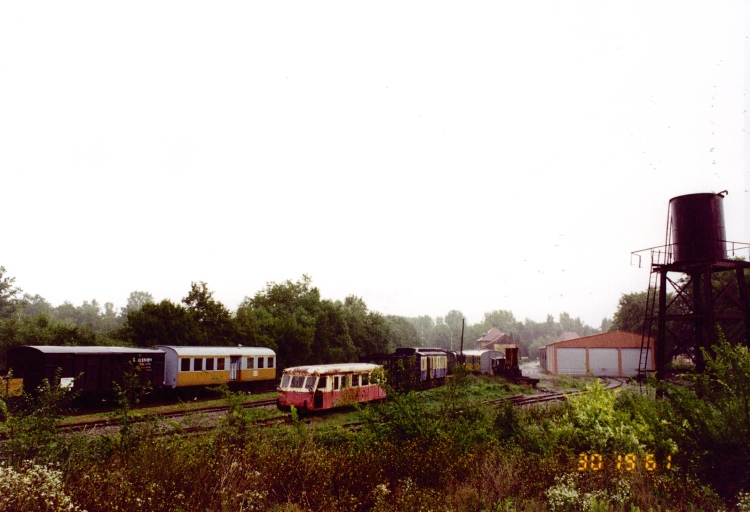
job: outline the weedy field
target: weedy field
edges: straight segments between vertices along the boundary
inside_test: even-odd
[[[19,406],[0,401],[1,429],[8,439],[0,447],[0,510],[173,511],[437,511],[713,511],[750,511],[750,356],[746,348],[723,346],[709,362],[709,372],[679,387],[660,382],[613,391],[592,379],[582,384],[584,392],[562,403],[536,407],[490,406],[485,401],[522,392],[500,381],[459,373],[444,386],[426,392],[393,394],[390,401],[315,418],[309,422],[296,416],[289,426],[262,429],[254,421],[258,413],[243,407],[245,397],[224,390],[222,401],[227,407],[215,427],[198,435],[164,435],[158,421],[133,422],[134,396],[123,390],[119,409],[112,414],[119,422],[115,432],[103,435],[59,434],[57,427],[65,413],[67,396],[52,384],[40,396]],[[362,423],[356,431],[341,426],[355,421]]]

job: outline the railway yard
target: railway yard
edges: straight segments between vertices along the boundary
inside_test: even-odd
[[[246,395],[237,392],[229,398],[171,404],[147,405],[134,410],[128,417],[127,421],[134,425],[147,426],[164,436],[197,434],[215,429],[231,410],[241,408],[247,416],[249,425],[255,428],[276,428],[290,425],[294,421],[291,414],[278,411],[276,393],[270,392],[257,395]],[[486,376],[477,386],[482,391],[473,391],[473,398],[490,407],[502,407],[507,404],[517,407],[523,407],[561,402],[572,396],[580,395],[582,386],[593,379],[566,379],[554,378],[536,370],[530,364],[525,370],[542,379],[542,384],[535,390],[496,381]],[[108,412],[78,413],[69,415],[61,420],[57,430],[64,434],[81,433],[91,435],[112,435],[120,429],[123,422],[122,415],[115,411]],[[345,430],[360,430],[364,422],[358,419],[359,411],[353,406],[342,410],[324,411],[302,417],[299,421],[313,428],[331,426]],[[606,378],[601,380],[609,390],[620,388],[626,384],[626,379]],[[431,390],[422,392],[426,402],[432,401]],[[7,439],[7,435],[0,435],[0,442]],[[235,405],[226,405],[230,399]]]
[[[678,408],[653,399],[655,389],[612,378],[553,376],[528,363],[519,365],[524,375],[539,380],[535,387],[515,385],[504,377],[456,370],[442,385],[414,391],[390,392],[386,400],[304,413],[295,408],[288,412],[277,409],[279,392],[252,393],[223,390],[212,400],[189,400],[169,405],[122,403],[113,410],[61,416],[51,402],[39,402],[29,417],[8,417],[2,429],[5,438],[0,444],[0,469],[13,467],[19,483],[42,472],[55,476],[62,502],[75,505],[67,510],[185,511],[262,510],[285,512],[332,510],[391,512],[420,510],[449,511],[527,511],[604,510],[608,512],[658,510],[717,510],[742,498],[735,487],[720,487],[727,477],[713,481],[714,488],[687,484],[697,478],[711,479],[708,462],[689,456],[690,438],[662,421],[681,422]],[[740,483],[743,473],[733,461],[725,459]]]

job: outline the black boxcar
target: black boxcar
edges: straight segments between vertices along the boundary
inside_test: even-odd
[[[386,371],[390,385],[397,389],[419,389],[441,383],[448,376],[448,369],[455,365],[455,354],[451,354],[442,349],[423,347],[403,347],[398,349],[392,354],[372,354],[362,359],[368,362],[381,365]]]
[[[22,378],[25,392],[34,392],[46,378],[51,383],[55,377],[57,369],[61,369],[61,385],[66,386],[75,378],[73,391],[80,391],[83,396],[107,396],[112,394],[115,383],[123,387],[125,374],[131,371],[131,362],[135,362],[140,369],[138,373],[139,383],[144,386],[150,384],[154,390],[163,388],[165,353],[160,350],[140,348],[101,346],[18,346],[10,349],[8,355],[8,367],[13,370],[14,377]]]

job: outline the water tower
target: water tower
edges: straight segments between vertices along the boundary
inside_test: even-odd
[[[670,373],[674,359],[680,356],[694,362],[698,371],[702,371],[705,365],[702,349],[709,349],[719,341],[719,329],[730,343],[750,345],[750,303],[745,273],[750,267],[750,262],[739,259],[739,251],[750,247],[747,243],[726,242],[723,208],[724,193],[701,193],[674,197],[669,202],[666,239],[664,247],[651,248],[651,269],[641,353],[640,371],[643,376],[646,368],[650,368],[649,353],[653,354],[657,377],[662,379]],[[653,339],[653,352],[649,350]]]

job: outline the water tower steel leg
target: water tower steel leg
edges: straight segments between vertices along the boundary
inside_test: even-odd
[[[667,271],[663,267],[660,271],[659,297],[658,324],[654,358],[656,369],[656,377],[660,380],[665,377],[666,357],[667,352],[666,347],[666,303]]]
[[[695,352],[693,357],[697,368],[700,369],[703,365],[703,358],[701,349],[706,343],[704,315],[705,310],[702,306],[703,303],[702,298],[703,291],[702,286],[702,276],[700,271],[696,271],[690,274],[690,281],[692,285],[692,303],[690,308],[693,319],[693,324],[695,340],[694,348]]]
[[[739,297],[742,308],[744,325],[745,345],[750,348],[750,303],[748,296],[747,286],[744,273],[744,268],[741,266],[736,266],[736,273]]]
[[[705,316],[707,319],[705,323],[705,327],[707,347],[711,348],[716,344],[717,338],[717,331],[716,327],[717,323],[714,300],[713,279],[712,280],[713,275],[711,265],[707,264],[704,275],[705,297],[705,307],[707,308]]]

